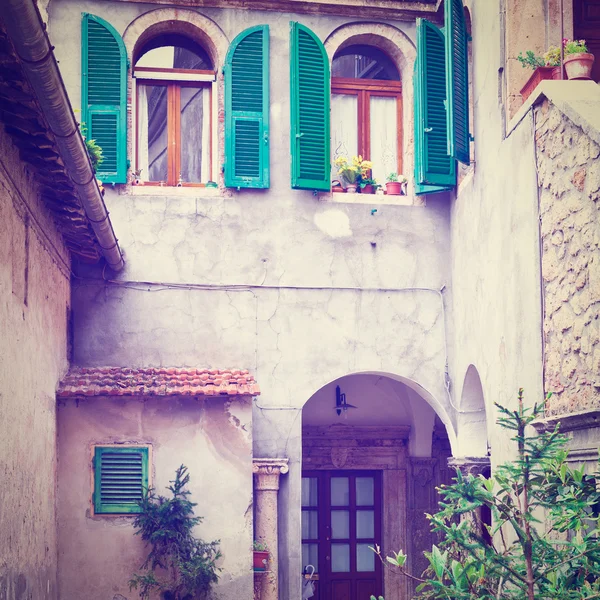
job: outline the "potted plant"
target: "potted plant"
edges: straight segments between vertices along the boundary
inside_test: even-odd
[[[386,178],[386,195],[400,195],[405,194],[405,184],[407,183],[407,179],[403,175],[392,172]]]
[[[346,193],[356,193],[358,186],[363,179],[367,177],[372,167],[372,162],[363,159],[362,155],[352,157],[351,163],[344,155],[339,157],[333,162],[338,168],[338,173],[346,183]]]
[[[517,58],[523,68],[528,68],[533,69],[533,73],[520,91],[524,101],[530,96],[541,81],[551,79],[560,79],[560,50],[558,53],[558,60],[556,60],[556,49],[550,48],[548,52],[542,57],[538,56],[531,50],[527,50],[524,57],[521,52]]]
[[[266,571],[269,557],[269,551],[267,545],[263,542],[258,540],[254,540],[253,545],[253,565],[254,571]]]
[[[594,55],[589,53],[586,45],[585,40],[573,40],[563,39],[564,57],[564,66],[568,79],[591,79],[591,73],[594,60]]]
[[[380,186],[375,179],[371,178],[363,178],[360,182],[360,187],[361,193],[366,194],[372,194],[376,193],[376,191]]]

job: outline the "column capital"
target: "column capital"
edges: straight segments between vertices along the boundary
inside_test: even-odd
[[[277,491],[279,488],[279,481],[280,475],[287,473],[289,471],[288,458],[255,458],[253,461],[253,472],[255,476],[256,486],[256,491]]]
[[[490,457],[450,457],[448,460],[448,466],[459,469],[463,475],[478,475],[483,474],[483,471],[490,468]]]

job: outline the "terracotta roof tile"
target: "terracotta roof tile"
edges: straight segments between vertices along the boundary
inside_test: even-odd
[[[253,376],[246,370],[233,369],[229,370],[172,368],[144,368],[98,367],[91,368],[73,367],[60,384],[57,394],[60,398],[83,396],[174,396],[184,395],[199,396],[228,396],[243,395],[254,396],[260,394],[260,389]]]

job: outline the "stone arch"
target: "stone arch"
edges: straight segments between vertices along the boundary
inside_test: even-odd
[[[144,13],[132,21],[125,30],[123,39],[133,67],[137,58],[137,54],[146,42],[156,36],[166,33],[178,33],[188,37],[201,45],[209,55],[216,74],[218,127],[216,133],[216,150],[217,154],[213,160],[213,176],[218,177],[219,183],[223,183],[223,175],[215,165],[219,165],[224,152],[224,91],[222,68],[229,45],[229,40],[220,27],[211,19],[193,10],[185,9],[161,8]],[[128,70],[128,131],[135,132],[127,138],[127,154],[135,168],[135,155],[136,133],[134,108],[135,104],[133,78],[133,68]]]
[[[411,187],[414,161],[413,110],[413,87],[412,83],[414,63],[416,58],[416,47],[407,35],[399,29],[390,25],[379,23],[360,22],[345,24],[333,31],[327,38],[324,45],[331,62],[337,52],[351,45],[357,44],[373,46],[385,52],[395,63],[399,70],[402,83],[402,136],[403,169]]]
[[[226,36],[219,26],[212,20],[193,10],[165,8],[150,11],[141,15],[129,24],[122,36],[133,65],[138,57],[136,53],[148,40],[162,33],[179,33],[189,37],[203,46],[211,58],[214,68],[218,71],[224,62],[229,42]]]
[[[377,375],[389,378],[404,384],[413,391],[430,406],[442,422],[446,428],[453,455],[456,455],[455,451],[458,446],[456,431],[449,414],[443,404],[423,386],[413,379],[403,376],[388,372],[368,370],[370,371],[357,371],[341,373],[337,376],[324,381],[319,382],[314,387],[315,392],[328,385],[348,375]],[[304,407],[312,395],[305,396],[302,407]]]
[[[459,437],[459,456],[482,457],[487,455],[488,449],[487,420],[483,388],[477,368],[471,363],[466,371],[463,383],[459,408],[457,433]]]

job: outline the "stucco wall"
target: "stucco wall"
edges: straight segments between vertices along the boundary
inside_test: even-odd
[[[70,259],[53,221],[40,202],[35,184],[19,159],[18,151],[0,127],[0,483],[0,599],[57,599],[56,571],[55,484],[56,462],[55,439],[56,424],[55,397],[56,386],[67,366],[67,313],[70,301],[69,269]]]
[[[91,516],[91,449],[94,444],[136,443],[150,445],[152,449],[152,484],[160,494],[169,496],[165,489],[182,463],[189,468],[191,500],[197,503],[195,514],[205,518],[194,533],[206,541],[220,539],[223,557],[219,563],[223,570],[215,595],[217,599],[252,600],[251,548],[252,544],[252,471],[251,448],[251,406],[248,399],[225,399],[165,398],[142,399],[102,398],[60,401],[58,413],[59,459],[58,511],[59,537],[59,587],[61,600],[111,600],[115,598],[138,598],[138,593],[129,591],[128,581],[139,568],[148,552],[139,536],[135,536],[130,517]]]
[[[562,414],[598,408],[600,404],[600,163],[600,146],[547,99],[542,105],[535,108],[537,156],[540,192],[541,229],[543,246],[542,265],[544,291],[545,389],[553,394],[548,403],[548,414]]]
[[[471,12],[473,30],[474,146],[476,163],[473,174],[461,184],[451,214],[454,350],[452,372],[456,402],[461,402],[463,384],[470,364],[476,369],[481,379],[493,464],[503,461],[510,455],[509,435],[494,425],[497,415],[493,402],[498,402],[506,406],[515,406],[518,387],[523,387],[528,403],[543,400],[541,349],[542,330],[541,313],[539,232],[532,116],[531,112],[505,137],[502,116],[504,108],[499,91],[499,75],[503,67],[501,53],[501,31],[497,2],[467,2]],[[471,437],[460,435],[461,423],[479,419],[475,414],[460,414],[459,419],[459,443]],[[459,455],[468,455],[469,447],[460,449]],[[457,404],[461,410],[474,407]]]
[[[355,203],[290,189],[289,124],[289,20],[296,19],[310,27],[323,41],[349,20],[339,17],[204,8],[199,12],[215,21],[229,41],[239,32],[254,24],[269,23],[271,39],[271,188],[267,191],[231,191],[224,196],[178,189],[153,196],[138,188],[127,194],[108,188],[105,199],[126,260],[126,269],[113,281],[106,281],[100,272],[82,272],[74,291],[75,337],[75,362],[82,365],[163,365],[250,368],[263,392],[254,406],[254,454],[258,457],[289,457],[291,470],[281,480],[279,525],[281,598],[300,597],[300,540],[301,408],[324,385],[347,374],[361,372],[389,374],[412,386],[422,402],[429,402],[450,427],[449,435],[454,440],[452,412],[445,387],[445,369],[452,331],[452,291],[450,279],[449,198],[444,195],[428,199],[426,206],[391,205],[374,198]],[[137,4],[53,0],[50,6],[50,27],[65,82],[76,105],[80,94],[80,10],[106,18],[121,34],[138,15],[154,7]],[[389,23],[411,48],[415,24]],[[405,90],[410,99],[412,56],[406,60]],[[404,140],[413,139],[409,107],[405,112]]]

